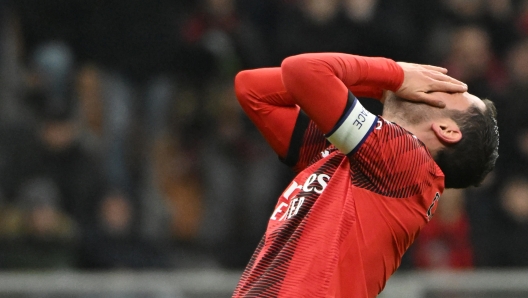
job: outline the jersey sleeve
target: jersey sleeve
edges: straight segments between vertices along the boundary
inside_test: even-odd
[[[244,111],[256,126],[273,150],[278,154],[280,158],[285,158],[287,154],[292,134],[297,123],[300,109],[289,93],[285,89],[282,81],[280,68],[265,68],[250,70],[239,72],[235,78],[235,92],[238,100]]]
[[[375,117],[364,109],[349,91],[357,92],[361,96],[380,98],[383,90],[397,90],[403,81],[403,70],[393,60],[382,58],[375,58],[333,53],[295,55],[284,60],[280,68],[267,68],[243,71],[235,77],[235,89],[238,100],[246,113],[255,124],[275,152],[289,165],[299,171],[331,142],[339,149],[348,154],[360,145],[375,121]]]
[[[377,118],[362,107],[360,103],[349,90],[352,86],[375,86],[379,89],[397,91],[403,82],[403,71],[400,66],[390,59],[366,57],[335,53],[319,53],[317,54],[305,54],[286,58],[281,65],[283,82],[286,89],[293,99],[315,124],[331,143],[344,153],[349,154],[361,146],[362,142],[372,130]]]
[[[330,132],[323,134],[316,124],[302,111],[299,114],[296,126],[293,132],[287,157],[283,161],[291,166],[298,172],[323,157],[324,151],[331,143],[344,154],[352,155],[359,148],[373,130],[379,118],[366,110],[355,96],[349,91],[344,113]]]
[[[244,111],[256,126],[269,144],[278,155],[283,162],[292,167],[297,171],[309,165],[316,156],[330,144],[325,136],[310,118],[302,112],[296,102],[284,87],[280,68],[265,68],[241,71],[235,78],[235,90],[237,98]],[[381,99],[382,90],[378,87],[373,85],[356,85],[352,84],[346,87],[359,96]]]

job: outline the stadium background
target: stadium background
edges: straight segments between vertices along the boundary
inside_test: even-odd
[[[406,286],[411,277],[427,285],[426,276],[448,289],[465,280],[476,288],[490,286],[490,297],[527,297],[528,223],[528,0],[209,0],[0,0],[0,270],[0,297],[82,297],[83,288],[92,297],[111,297],[104,290],[129,293],[118,297],[201,297],[184,292],[188,289],[230,292],[262,234],[275,200],[292,177],[288,168],[280,163],[238,107],[233,90],[233,76],[242,69],[279,65],[284,57],[303,52],[335,51],[445,66],[451,75],[467,83],[472,94],[492,99],[498,107],[501,139],[497,168],[480,188],[445,192],[435,218],[406,255],[396,280]],[[371,100],[362,100],[372,111],[380,113],[380,104]],[[426,294],[417,297],[456,297],[450,292]],[[141,285],[154,292],[137,294]]]

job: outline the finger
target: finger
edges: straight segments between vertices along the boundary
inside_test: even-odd
[[[418,99],[418,101],[431,106],[439,108],[445,108],[445,103],[437,98],[434,94],[424,93],[422,93]]]
[[[453,78],[447,75],[438,73],[431,73],[431,78],[432,78],[438,81],[447,82],[451,83],[456,85],[463,86],[466,88],[464,91],[467,91],[467,86],[468,85],[463,82]]]
[[[420,65],[423,67],[429,70],[436,71],[437,71],[443,74],[445,74],[449,71],[447,69],[442,67],[430,65]]]
[[[436,81],[429,87],[432,89],[427,91],[429,92],[433,92],[440,91],[438,92],[458,93],[462,93],[467,91],[467,85],[461,85],[457,83],[448,82],[444,81]]]
[[[463,82],[456,79],[445,74],[436,72],[432,72],[431,75],[431,77],[437,80],[442,81],[450,82],[454,84],[462,85],[466,85],[467,84]]]
[[[443,74],[441,75],[440,75],[442,79],[440,80],[450,82],[456,84],[467,86],[465,83],[450,76]]]

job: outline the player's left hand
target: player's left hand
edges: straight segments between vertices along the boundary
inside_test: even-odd
[[[441,67],[402,62],[397,62],[404,71],[404,80],[400,88],[394,93],[397,95],[410,101],[423,103],[440,108],[445,108],[445,103],[438,99],[433,92],[446,92],[451,93],[466,92],[468,88],[466,84],[447,75],[447,69]]]

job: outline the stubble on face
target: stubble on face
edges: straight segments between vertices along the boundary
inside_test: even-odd
[[[428,120],[441,116],[442,110],[425,104],[406,101],[392,93],[390,93],[385,98],[383,110],[383,117],[388,120],[396,123],[414,125],[420,124]]]

